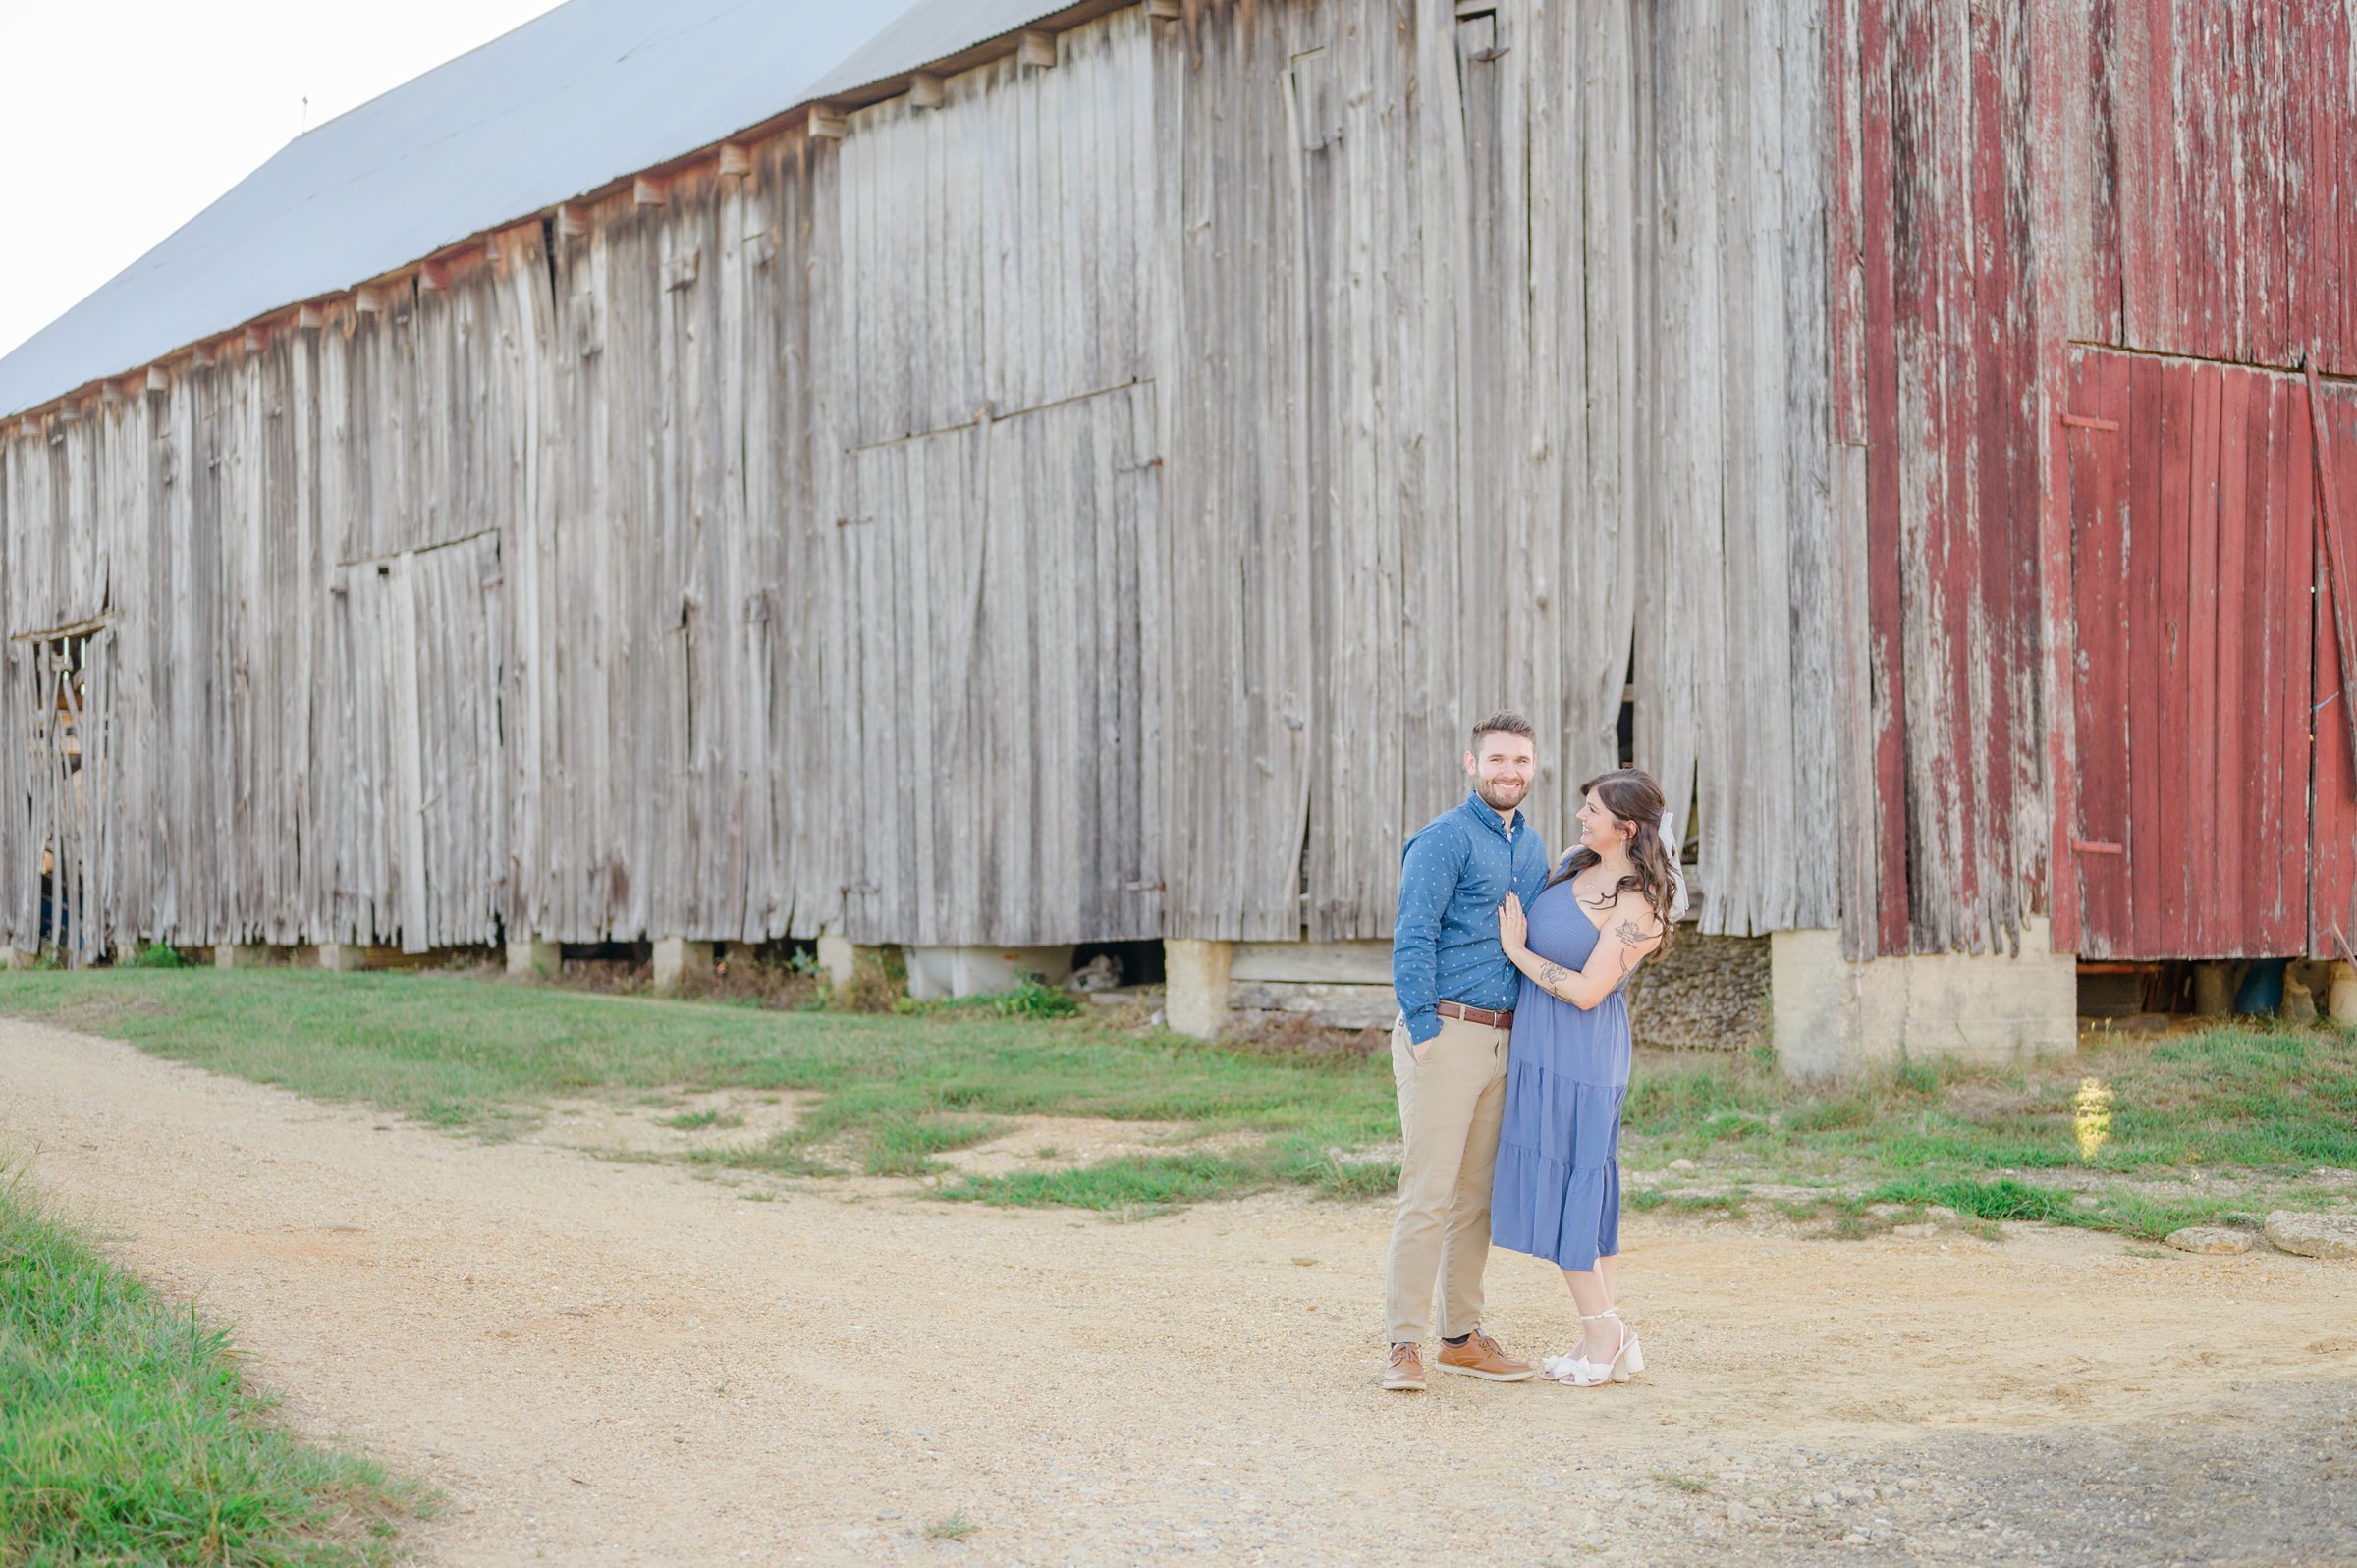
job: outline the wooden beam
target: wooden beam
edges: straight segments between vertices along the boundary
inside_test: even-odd
[[[324,314],[317,304],[303,304],[298,308],[294,324],[300,330],[316,330],[324,326]]]
[[[912,75],[909,81],[908,99],[912,108],[939,109],[944,102],[944,78],[933,74],[920,72]]]
[[[1058,53],[1054,36],[1046,31],[1030,30],[1019,34],[1016,55],[1019,66],[1046,69],[1058,66]]]
[[[267,328],[257,325],[245,330],[242,341],[243,351],[248,355],[262,351],[268,348],[269,334]]]
[[[558,208],[555,223],[556,234],[562,239],[583,238],[591,230],[587,210],[578,204],[564,204]]]
[[[659,180],[646,176],[637,176],[633,182],[633,203],[640,208],[663,205],[667,197],[664,184]]]
[[[169,392],[171,381],[169,373],[163,365],[150,365],[143,374],[143,386],[145,391],[151,393]]]
[[[363,285],[355,291],[355,307],[356,312],[363,314],[378,314],[384,307],[384,297],[382,290],[374,285]]]
[[[840,110],[826,105],[815,105],[811,108],[808,123],[808,135],[814,137],[829,139],[842,139],[848,132],[847,116]]]
[[[100,387],[100,402],[107,406],[118,406],[126,401],[127,395],[125,385],[114,380],[108,380]]]
[[[750,147],[740,143],[729,142],[720,146],[718,165],[720,175],[724,177],[748,176],[752,173],[753,163]]]
[[[421,292],[438,292],[447,288],[449,281],[449,271],[447,263],[428,259],[420,264],[417,273],[417,286]]]
[[[2357,765],[2357,537],[2351,534],[2353,524],[2339,490],[2331,434],[2315,366],[2317,351],[2312,347],[2303,365],[2312,434],[2312,457],[2317,504],[2317,532],[2332,605],[2342,684],[2343,726],[2351,747],[2353,765]]]
[[[1150,20],[1179,20],[1183,14],[1181,0],[1146,0],[1146,14]]]
[[[217,351],[213,344],[199,344],[191,351],[190,362],[193,368],[210,368],[215,365],[217,358]]]

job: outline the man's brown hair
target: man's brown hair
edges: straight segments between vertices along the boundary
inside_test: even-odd
[[[1518,714],[1510,711],[1499,711],[1473,726],[1471,747],[1476,753],[1480,750],[1482,738],[1492,732],[1507,733],[1535,741],[1535,732],[1530,722]]]

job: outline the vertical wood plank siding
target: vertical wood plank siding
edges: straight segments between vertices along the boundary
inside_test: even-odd
[[[2080,946],[2081,915],[2112,932],[2126,892],[2052,855],[2077,822],[2174,843],[2194,807],[2184,783],[2128,778],[2125,747],[2151,743],[2218,776],[2233,762],[2197,746],[2289,745],[2278,696],[2237,731],[2194,687],[2181,710],[2153,683],[2073,665],[2086,616],[2125,623],[2164,598],[2184,608],[2186,635],[2227,649],[2233,613],[2247,609],[2278,630],[2307,612],[2285,601],[2239,602],[2208,573],[2243,541],[2198,529],[2220,488],[2282,478],[2237,472],[2230,455],[2274,417],[2240,428],[2241,385],[2197,377],[2130,389],[2150,365],[2078,380],[2085,412],[2184,399],[2129,437],[2220,455],[2216,469],[2096,452],[2063,429],[2070,343],[2265,367],[2357,374],[2357,329],[2340,276],[2357,245],[2357,148],[2352,148],[2351,4],[2279,1],[2220,10],[2147,0],[2022,9],[1946,0],[1841,0],[1835,21],[1855,32],[1829,50],[1834,422],[1838,442],[1863,441],[1867,653],[1834,685],[1847,712],[1867,718],[1875,757],[1869,833],[1863,757],[1845,745],[1841,852],[1845,944],[1853,955],[2002,946],[2033,909],[2053,908],[2057,946]],[[2081,486],[2111,487],[2153,568],[2109,586],[2113,558],[2069,581],[2072,547],[2098,519]],[[2215,933],[2142,931],[2147,952],[2208,950]],[[2272,941],[2299,946],[2287,892],[2263,892]],[[2304,821],[2283,779],[2273,779],[2270,821]],[[2289,581],[2265,555],[2229,563],[2256,582]],[[2273,526],[2252,550],[2292,549]],[[2250,516],[2293,515],[2254,498]],[[2096,773],[2056,777],[2075,757]]]
[[[770,139],[748,175],[674,174],[658,205],[607,200],[575,239],[523,225],[387,293],[389,308],[296,332],[1,455],[11,632],[105,615],[123,664],[110,728],[124,865],[107,923],[122,938],[463,942],[505,930],[578,940],[658,932],[740,939],[839,928],[860,940],[1039,942],[1156,935],[1363,938],[1389,929],[1400,838],[1455,794],[1466,720],[1515,705],[1543,728],[1542,825],[1562,841],[1576,781],[1607,766],[1633,653],[1639,757],[1695,801],[1706,926],[1755,931],[1839,920],[1839,858],[1808,847],[1836,810],[1849,624],[1828,445],[1824,26],[1801,0],[1749,9],[1509,0],[1485,14],[1319,0],[1284,6],[1200,5],[1167,26],[1133,8],[1060,35],[1057,71],[1000,62],[954,77],[938,111],[892,100],[854,114],[841,143]],[[29,871],[11,853],[11,931],[30,940]]]
[[[1172,932],[1244,939],[1378,937],[1389,933],[1401,838],[1461,793],[1465,724],[1502,705],[1528,712],[1542,729],[1536,814],[1551,842],[1563,843],[1577,783],[1614,765],[1621,689],[1634,646],[1638,754],[1683,806],[1698,793],[1704,926],[1736,932],[1836,923],[1836,861],[1807,843],[1835,814],[1834,557],[1827,432],[1822,30],[1810,5],[1632,7],[1525,0],[1459,19],[1452,7],[1202,6],[1156,50],[1157,103],[1177,146],[1164,242],[1173,297],[1167,491],[1171,551],[1171,778],[1165,865]]]
[[[949,78],[938,110],[892,99],[852,113],[844,139],[765,138],[742,175],[697,166],[589,207],[578,235],[529,220],[301,329],[282,319],[139,392],[82,403],[0,432],[1,937],[29,947],[42,930],[41,862],[95,940],[456,943],[511,935],[1029,943],[1153,936],[1343,939],[1389,930],[1399,840],[1457,794],[1466,721],[1513,705],[1541,725],[1540,824],[1562,843],[1577,781],[1607,766],[1633,659],[1637,754],[1696,817],[1707,930],[1841,925],[1851,953],[2001,946],[2048,897],[2057,799],[2092,822],[2099,781],[2053,778],[2071,724],[2212,735],[2218,778],[2288,736],[2292,711],[2143,710],[2073,676],[2074,618],[2128,615],[2147,589],[2209,605],[2194,557],[2228,542],[2186,531],[2182,578],[2066,583],[2074,487],[2163,471],[2056,443],[2067,343],[2357,375],[2357,165],[2349,0],[2203,12],[2158,0],[2030,9],[1929,0],[1433,3],[1198,0],[1170,22],[1128,8],[1056,35],[1057,69],[998,61]],[[2209,497],[2300,482],[2231,380],[2191,395],[2185,431],[2219,459],[2153,491],[2193,529]],[[2309,546],[2278,529],[2234,565],[2256,582]],[[2218,647],[2249,608],[2216,595]]]

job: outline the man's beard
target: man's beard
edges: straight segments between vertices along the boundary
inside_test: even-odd
[[[1485,804],[1497,811],[1504,812],[1516,808],[1527,793],[1529,786],[1526,783],[1518,785],[1506,785],[1482,784],[1476,785],[1476,791]]]

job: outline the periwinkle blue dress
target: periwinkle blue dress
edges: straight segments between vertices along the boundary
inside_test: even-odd
[[[1623,988],[1617,987],[1592,1009],[1582,1009],[1549,994],[1524,975],[1513,1016],[1502,1131],[1494,1176],[1491,1234],[1494,1244],[1551,1260],[1561,1268],[1590,1271],[1600,1256],[1617,1255],[1620,1191],[1617,1147],[1631,1062],[1631,1033]],[[1544,890],[1528,908],[1527,945],[1532,952],[1576,974],[1590,957],[1601,935],[1566,879]]]

